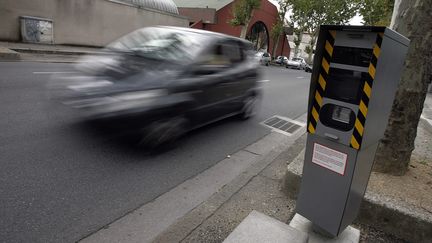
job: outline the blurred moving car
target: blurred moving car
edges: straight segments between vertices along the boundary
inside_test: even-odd
[[[286,68],[292,68],[299,69],[304,69],[306,65],[306,61],[302,58],[298,57],[295,57],[290,60],[287,61]]]
[[[254,115],[261,93],[260,87],[257,82],[260,76],[252,44],[246,40],[212,32],[178,27],[150,27],[137,30],[106,46],[107,55],[86,56],[76,68],[78,72],[67,76],[57,76],[53,78],[57,93],[64,104],[77,109],[89,119],[106,122],[123,131],[130,131],[141,134],[140,144],[155,147],[176,140],[188,131],[233,115],[246,119]],[[58,89],[61,82],[63,89]]]
[[[305,68],[304,66],[304,71],[307,72],[312,73],[312,65],[310,65],[306,63]]]
[[[271,55],[268,53],[266,52],[262,54],[260,61],[260,63],[265,65],[268,66],[270,64],[271,60]]]
[[[286,65],[288,61],[288,58],[285,56],[279,56],[273,61],[277,64],[282,65]]]

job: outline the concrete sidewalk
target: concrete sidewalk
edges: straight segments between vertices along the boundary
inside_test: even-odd
[[[218,192],[173,224],[153,241],[156,242],[223,242],[250,213],[255,210],[287,224],[294,216],[296,203],[294,195],[298,192],[298,188],[300,181],[306,136],[304,135],[282,153],[241,187],[237,187],[241,177],[237,178]],[[409,196],[401,194],[402,198],[391,198],[375,190],[376,185],[382,182],[389,183],[395,183],[396,187],[400,187],[400,183],[406,183],[406,180],[396,183],[399,177],[387,177],[383,180],[382,175],[372,175],[371,189],[367,191],[360,213],[353,226],[361,231],[360,242],[429,242],[432,228],[432,214],[427,209],[430,204],[423,204],[423,209],[411,204]],[[432,117],[432,95],[428,94],[423,113],[422,122],[419,126],[419,132],[417,136],[417,143],[424,143],[425,139],[430,141],[430,134],[423,123]],[[292,170],[296,171],[297,175],[293,177],[286,176],[287,166]],[[416,144],[416,153],[429,153],[427,148],[422,148]],[[419,164],[412,164],[412,173]],[[228,199],[222,199],[230,194]],[[424,146],[429,146],[429,141]],[[231,194],[234,189],[235,193]]]
[[[83,55],[90,54],[101,54],[105,53],[102,48],[94,47],[73,46],[63,45],[34,44],[31,43],[5,42],[0,41],[0,61],[27,61],[50,62],[75,62],[77,58]]]
[[[288,196],[283,185],[287,164],[291,163],[302,151],[305,145],[306,137],[304,134],[292,146],[288,148],[273,160],[269,165],[264,168],[250,168],[259,172],[240,187],[244,176],[240,176],[212,196],[206,201],[191,211],[186,215],[173,224],[153,241],[162,243],[171,242],[223,242],[234,229],[254,210],[258,211],[282,222],[288,223],[294,216],[295,200]],[[354,226],[361,230],[361,242],[406,242],[403,240],[366,225],[358,224]],[[245,175],[251,172],[248,170]]]
[[[8,48],[9,49],[18,52],[42,53],[47,54],[67,54],[76,55],[92,53],[100,53],[102,48],[96,47],[73,46],[65,45],[60,45],[38,44],[29,43],[13,42],[6,42],[0,41],[0,47]]]

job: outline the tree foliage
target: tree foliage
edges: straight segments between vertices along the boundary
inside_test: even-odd
[[[261,3],[261,0],[238,0],[234,5],[232,12],[233,17],[229,22],[231,25],[236,26],[241,26],[241,32],[240,36],[241,38],[245,38],[249,23],[253,15],[253,10],[259,8]]]
[[[247,25],[252,17],[252,14],[253,10],[259,8],[260,6],[261,1],[259,0],[238,0],[234,5],[232,12],[233,18],[230,20],[230,24],[234,26],[242,26]]]
[[[296,28],[294,31],[294,39],[293,41],[295,46],[294,51],[294,57],[298,57],[300,48],[300,45],[303,38],[303,33],[304,31],[300,28]]]
[[[278,18],[276,22],[272,27],[270,32],[270,36],[274,44],[273,46],[272,55],[276,57],[276,52],[279,42],[279,40],[282,34],[284,34],[285,18],[285,16],[287,12],[290,5],[289,4],[287,0],[280,0],[278,1],[279,7]]]
[[[272,40],[274,44],[278,39],[279,39],[281,34],[283,33],[284,29],[283,22],[279,21],[275,22],[272,27],[271,26],[270,37]]]
[[[389,26],[391,19],[392,14],[394,5],[394,0],[358,0],[358,10],[359,14],[363,17],[363,25],[372,25]]]
[[[304,28],[304,30],[310,33],[316,33],[320,25],[325,24],[345,24],[357,13],[358,4],[351,0],[289,0],[291,3],[293,11],[291,18],[294,24],[300,28]]]
[[[294,30],[294,38],[293,43],[294,41],[295,46],[299,46],[301,42],[302,38],[302,33],[303,33],[301,29],[299,28],[298,28]]]
[[[311,60],[313,49],[318,34],[319,26],[325,24],[346,24],[356,13],[358,8],[358,4],[356,1],[348,0],[287,0],[292,7],[292,11],[291,20],[294,26],[298,31],[307,32],[311,35],[311,40],[309,44],[309,63]],[[301,42],[300,38],[299,42]]]

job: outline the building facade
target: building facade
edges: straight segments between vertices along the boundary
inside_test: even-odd
[[[174,0],[174,1],[178,7],[180,15],[186,16],[189,20],[190,27],[194,28],[207,30],[226,34],[239,37],[241,32],[241,26],[232,26],[229,22],[233,17],[232,11],[234,6],[238,0]],[[270,32],[272,27],[277,21],[278,15],[278,11],[277,7],[267,0],[262,0],[261,3],[260,8],[253,11],[253,16],[249,24],[246,38],[250,40],[254,43],[257,50],[270,52],[273,56],[283,55],[288,57],[290,53],[290,47],[287,38],[285,34],[281,35],[275,52],[273,54],[274,41],[270,37]]]
[[[305,58],[303,59],[308,59],[309,55],[306,51],[307,46],[311,45],[309,44],[311,40],[311,36],[309,33],[305,32],[302,34],[302,38],[296,54],[295,51],[295,46],[294,41],[296,37],[294,35],[288,36],[288,40],[291,47],[292,47],[291,56],[289,57],[295,57],[293,56]]]
[[[61,44],[95,46],[102,46],[132,31],[143,27],[155,25],[166,25],[188,27],[189,23],[187,18],[179,15],[177,7],[172,0],[67,0],[0,0],[0,41],[24,41],[51,44]]]

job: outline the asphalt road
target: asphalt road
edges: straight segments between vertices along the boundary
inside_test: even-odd
[[[274,115],[279,115],[295,119],[306,112],[308,89],[310,75],[302,71],[286,69],[279,67],[263,67],[264,78],[271,81],[264,83],[264,98],[260,112],[256,117],[247,121],[228,119],[195,131],[184,138],[176,148],[154,156],[141,149],[126,144],[114,137],[94,130],[78,120],[76,116],[63,106],[48,99],[46,87],[49,74],[44,72],[57,72],[68,71],[71,64],[29,63],[0,63],[0,230],[0,242],[74,242],[141,206],[186,180],[204,171],[229,155],[267,135],[270,131],[258,123]]]

